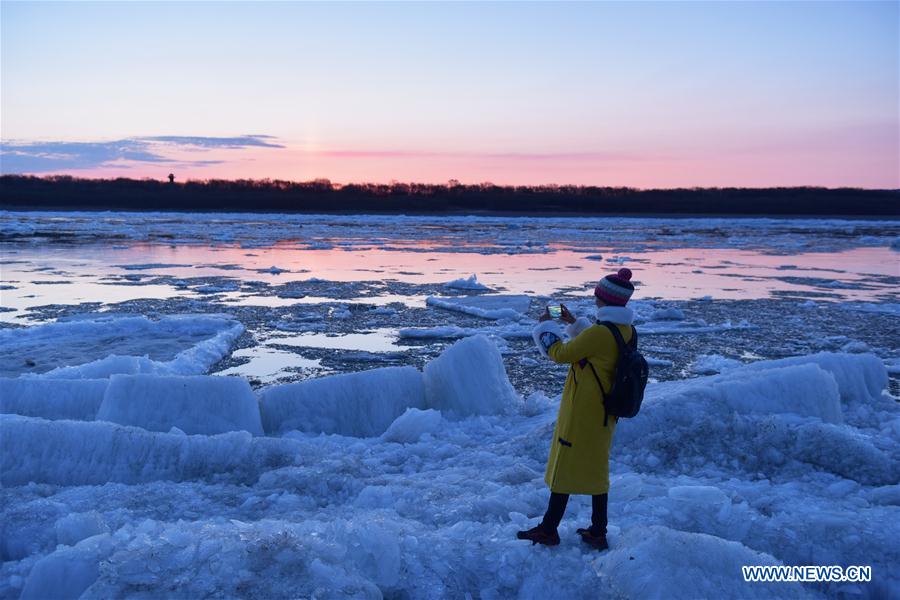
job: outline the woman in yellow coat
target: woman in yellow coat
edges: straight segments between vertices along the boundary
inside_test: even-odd
[[[564,308],[561,319],[569,324],[566,331],[570,339],[566,343],[558,326],[546,311],[532,334],[541,353],[555,362],[570,365],[562,396],[544,478],[551,491],[549,505],[541,523],[530,530],[518,532],[517,538],[548,545],[557,545],[559,541],[558,528],[570,494],[592,495],[592,522],[590,527],[578,529],[583,541],[599,549],[607,549],[606,533],[609,480],[609,454],[617,419],[607,417],[603,404],[603,393],[608,393],[614,380],[619,351],[612,332],[599,322],[613,322],[627,344],[633,336],[633,311],[626,305],[634,290],[629,269],[623,268],[616,273],[603,278],[593,291],[597,307],[596,324],[584,317],[576,319]]]

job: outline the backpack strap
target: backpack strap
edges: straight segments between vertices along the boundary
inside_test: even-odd
[[[587,361],[588,366],[590,366],[592,372],[596,380],[602,396],[604,411],[604,428],[608,425],[607,395],[604,389],[600,379],[593,365],[590,361]]]
[[[603,321],[598,323],[604,326],[610,331],[614,338],[618,347],[618,348],[621,353],[626,345],[622,336],[616,325],[609,321]]]

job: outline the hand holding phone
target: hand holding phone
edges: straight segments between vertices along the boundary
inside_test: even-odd
[[[555,319],[560,318],[562,314],[562,310],[560,305],[550,305],[546,308],[551,317]]]

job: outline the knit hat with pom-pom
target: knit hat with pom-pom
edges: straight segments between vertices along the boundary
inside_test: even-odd
[[[594,295],[610,305],[617,306],[625,306],[633,293],[635,288],[630,282],[633,273],[627,268],[622,268],[615,274],[609,275],[600,280],[594,291]]]

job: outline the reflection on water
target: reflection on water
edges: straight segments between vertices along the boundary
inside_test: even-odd
[[[593,254],[563,250],[529,254],[476,254],[464,252],[408,252],[376,248],[366,252],[331,249],[306,249],[283,243],[249,252],[237,246],[213,247],[140,244],[128,247],[93,244],[78,246],[5,246],[0,305],[13,311],[0,312],[0,320],[22,322],[25,309],[41,305],[91,302],[114,303],[137,299],[197,298],[202,289],[217,295],[218,301],[241,306],[283,306],[331,302],[383,304],[398,302],[413,307],[424,307],[424,295],[396,293],[390,281],[414,284],[434,284],[478,274],[479,281],[497,291],[549,296],[560,290],[589,288],[602,276],[625,265],[632,269],[642,297],[684,300],[708,297],[716,299],[750,299],[771,297],[775,292],[802,295],[813,291],[824,299],[871,301],[896,297],[898,270],[897,252],[885,247],[854,248],[840,252],[775,255],[752,251],[717,248],[655,250],[615,255],[599,245]],[[316,286],[289,299],[264,292],[269,286],[310,281]],[[368,281],[354,297],[347,297],[345,283]]]
[[[411,308],[422,308],[426,306],[425,297],[393,294],[365,295],[354,298],[338,298],[315,295],[302,296],[294,298],[275,296],[268,296],[242,292],[225,292],[220,295],[224,303],[240,306],[284,307],[298,305],[323,304],[339,302],[345,304],[365,304],[382,306],[394,303],[399,303]]]
[[[314,333],[303,333],[298,335],[282,336],[273,336],[268,339],[266,343],[302,347],[350,350],[357,350],[371,352],[391,352],[399,350],[395,344],[398,339],[396,329],[380,328],[367,333],[336,334]]]
[[[0,289],[0,306],[13,311],[0,312],[0,321],[27,323],[35,320],[28,317],[27,308],[56,304],[69,304],[74,305],[93,302],[107,304],[112,304],[137,299],[165,299],[177,297],[194,297],[198,294],[190,290],[178,289],[169,285],[149,285],[133,286],[111,285],[83,278],[64,284],[43,284],[39,282],[23,280],[15,284],[15,289]],[[5,268],[2,281],[7,282]]]
[[[216,372],[215,375],[235,375],[253,378],[264,384],[271,383],[283,377],[286,372],[297,372],[305,369],[314,371],[318,374],[322,374],[327,370],[322,367],[319,360],[306,358],[294,353],[283,351],[263,345],[237,350],[232,353],[233,358],[250,360],[246,363]]]

